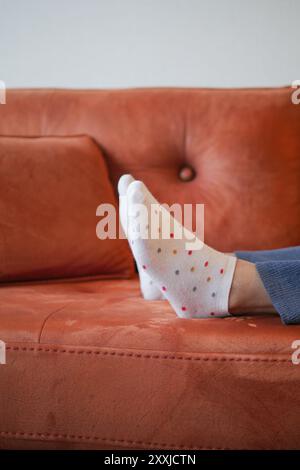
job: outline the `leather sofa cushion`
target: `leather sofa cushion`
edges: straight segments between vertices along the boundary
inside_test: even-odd
[[[6,342],[6,365],[0,366],[0,448],[60,448],[69,449],[88,448],[207,449],[215,448],[238,449],[299,449],[300,366],[292,363],[293,342],[300,337],[300,326],[287,327],[282,324],[278,315],[262,315],[214,319],[190,320],[177,318],[167,301],[146,302],[141,298],[138,279],[122,280],[115,279],[80,282],[33,283],[21,286],[10,285],[1,287],[0,319],[1,339]]]
[[[109,276],[127,277],[133,273],[133,264],[126,239],[99,240],[96,235],[96,226],[99,219],[96,215],[96,209],[100,203],[110,203],[116,207],[116,201],[102,153],[93,140],[85,135],[71,137],[40,137],[36,138],[0,137],[0,277],[0,281],[15,281],[86,276]]]

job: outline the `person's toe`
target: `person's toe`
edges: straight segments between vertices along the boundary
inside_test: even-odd
[[[146,201],[145,200],[147,195],[146,188],[143,182],[142,182],[138,180],[133,180],[135,181],[131,182],[127,190],[127,195],[129,204],[141,204]]]
[[[118,192],[120,196],[125,196],[128,188],[130,184],[134,181],[135,181],[132,175],[128,174],[125,174],[121,176],[118,183]]]

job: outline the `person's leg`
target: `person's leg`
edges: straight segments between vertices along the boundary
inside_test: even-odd
[[[229,297],[229,312],[233,315],[242,315],[248,313],[275,313],[276,311],[272,303],[272,301],[268,293],[256,268],[256,264],[239,259],[237,262]]]
[[[257,262],[255,266],[264,286],[270,297],[275,309],[280,315],[283,322],[289,324],[300,324],[300,260],[291,260],[287,261],[271,261]]]
[[[252,263],[268,261],[291,261],[300,260],[300,246],[291,247],[278,249],[267,250],[251,251],[236,251],[235,254],[239,259],[241,259],[252,262]]]
[[[276,261],[260,261],[255,264],[238,258],[234,275],[229,298],[229,312],[233,315],[241,315],[249,313],[268,313],[277,312],[280,316],[283,322],[287,324],[300,324],[300,260]]]
[[[245,309],[250,312],[255,312],[260,309],[262,313],[272,311],[277,311],[283,322],[287,324],[300,323],[300,246],[275,250],[260,251],[236,252],[238,258],[235,282],[233,282],[232,290],[231,307],[232,313],[241,314],[245,312]],[[246,287],[247,280],[249,280],[249,288]],[[255,291],[257,298],[254,298]],[[243,285],[241,289],[239,287]]]

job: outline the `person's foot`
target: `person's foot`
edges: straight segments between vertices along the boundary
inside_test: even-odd
[[[198,245],[202,245],[201,250],[186,250],[186,238],[176,239],[174,233],[185,232],[183,227],[169,215],[173,231],[166,240],[161,237],[161,230],[159,226],[160,238],[137,236],[141,229],[141,218],[137,217],[141,203],[150,215],[154,198],[141,181],[132,181],[127,189],[128,219],[128,236],[135,259],[142,272],[147,273],[169,302],[178,316],[187,318],[198,317],[228,316],[228,300],[237,258],[217,251],[199,241]],[[146,228],[150,235],[152,231],[151,220],[146,222]],[[159,205],[159,212],[163,217],[165,209]]]
[[[129,185],[135,180],[131,175],[125,174],[120,178],[118,183],[119,203],[119,207],[120,219],[123,230],[127,237],[127,199],[126,195]],[[141,292],[145,300],[163,300],[164,296],[162,292],[157,288],[154,282],[151,278],[141,267],[137,261],[137,268],[139,273],[140,285]],[[152,203],[157,203],[154,197]]]

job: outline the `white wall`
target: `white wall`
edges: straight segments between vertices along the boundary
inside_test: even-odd
[[[300,0],[0,0],[0,79],[6,82],[7,87],[120,87],[153,86],[271,86],[289,84],[300,77]]]

